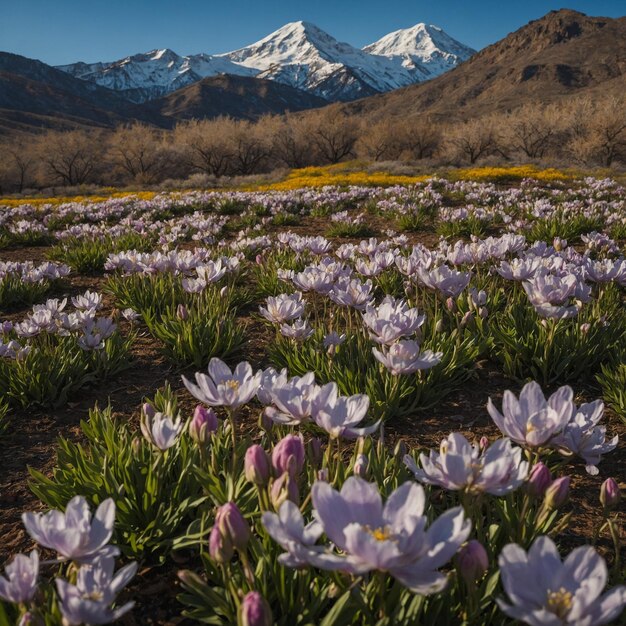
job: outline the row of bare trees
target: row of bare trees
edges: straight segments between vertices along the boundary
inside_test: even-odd
[[[356,157],[371,161],[418,162],[428,158],[434,164],[474,164],[488,157],[514,162],[533,161],[586,166],[626,164],[626,98],[596,102],[582,98],[568,102],[546,106],[525,105],[510,113],[454,122],[421,116],[367,119],[346,116],[339,107],[333,106],[305,113],[263,118],[257,122],[224,118],[180,123],[173,131],[164,131],[138,123],[111,131],[97,130],[53,131],[6,140],[0,144],[0,187],[3,192],[21,192],[27,188],[53,186],[71,187],[90,183],[109,185],[155,185],[167,180],[181,180],[198,173],[215,178],[226,176],[247,176],[284,168],[301,168],[309,165],[332,164]]]

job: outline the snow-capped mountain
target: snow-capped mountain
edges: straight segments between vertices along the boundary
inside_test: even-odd
[[[431,78],[451,69],[460,63],[468,59],[474,54],[475,50],[457,41],[448,35],[439,27],[422,23],[407,29],[402,29],[389,34],[362,49],[371,54],[394,58],[401,57],[403,67],[410,69],[419,67],[425,70]]]
[[[180,56],[168,48],[130,56],[116,62],[87,64],[82,62],[57,67],[77,77],[119,91],[131,101],[140,103],[157,98],[208,77],[224,74],[230,74],[244,76],[254,76],[257,72],[232,63],[226,58],[204,54]]]
[[[223,74],[258,77],[277,81],[322,97],[330,101],[349,100],[395,89],[428,79],[450,69],[470,56],[474,51],[453,39],[438,27],[419,24],[409,29],[397,31],[362,49],[340,42],[311,23],[300,21],[287,24],[258,42],[234,51],[217,55],[202,54],[181,56],[168,49],[156,50],[108,63],[76,63],[58,67],[73,76],[119,91],[131,101],[142,102],[156,98],[208,77]]]

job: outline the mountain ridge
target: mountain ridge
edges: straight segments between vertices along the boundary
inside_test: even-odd
[[[160,97],[205,78],[222,74],[257,77],[276,81],[333,101],[346,101],[391,90],[431,78],[470,57],[475,51],[450,37],[438,27],[419,24],[409,29],[398,30],[395,34],[412,31],[423,41],[422,50],[429,49],[429,54],[420,54],[419,40],[410,52],[397,47],[391,52],[375,53],[370,50],[382,40],[360,49],[339,41],[312,23],[304,21],[289,22],[260,40],[249,45],[226,53],[210,55],[204,53],[182,56],[169,49],[156,49],[146,53],[140,53],[110,62],[85,63],[81,61],[56,67],[74,76],[118,91],[133,102],[139,103]],[[439,49],[435,40],[451,49]]]

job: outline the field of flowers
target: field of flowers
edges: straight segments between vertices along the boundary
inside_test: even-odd
[[[125,194],[51,202],[9,202],[0,209],[0,443],[3,451],[0,484],[0,625],[159,624],[272,625],[594,625],[626,622],[626,557],[622,495],[626,466],[626,189],[614,181],[549,174],[536,179],[517,174],[417,180],[372,180],[337,173],[333,187],[304,182],[327,174],[301,170],[281,186],[266,190]]]

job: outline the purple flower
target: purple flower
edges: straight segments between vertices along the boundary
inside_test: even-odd
[[[40,513],[24,513],[22,517],[23,523],[31,537],[41,545],[56,551],[61,557],[79,562],[88,562],[104,552],[117,555],[118,550],[112,546],[106,546],[112,535],[115,517],[115,505],[112,498],[105,499],[98,507],[92,519],[86,499],[81,496],[76,496],[69,501],[64,514],[56,509],[44,514]]]
[[[321,387],[316,395],[313,408],[312,417],[316,424],[322,428],[333,438],[343,437],[350,438],[364,437],[371,434],[377,430],[380,424],[380,420],[367,427],[356,427],[364,418],[369,408],[369,397],[363,393],[347,397],[338,395],[337,385],[333,382]]]
[[[39,555],[37,551],[33,550],[29,555],[21,554],[17,554],[12,561],[5,569],[5,576],[0,576],[0,598],[5,601],[17,604],[27,603],[32,599],[37,589],[37,582],[39,571]]]
[[[270,606],[262,595],[256,591],[250,591],[244,596],[240,610],[240,622],[242,626],[271,626],[274,622]]]
[[[543,497],[548,486],[551,484],[552,480],[551,474],[549,468],[542,462],[537,462],[532,468],[530,472],[526,486],[527,493],[534,497]]]
[[[215,524],[224,538],[236,549],[240,551],[245,551],[250,538],[250,528],[237,506],[234,502],[227,502],[218,509],[215,519]]]
[[[481,578],[488,569],[489,565],[488,555],[483,545],[478,541],[474,539],[466,543],[459,551],[456,558],[456,563],[460,574],[469,586]]]
[[[306,525],[298,506],[290,500],[286,500],[278,507],[278,513],[265,512],[262,516],[262,523],[268,533],[286,552],[278,556],[278,561],[283,565],[294,568],[307,567],[320,556],[323,560],[327,553],[323,546],[314,546],[324,531],[321,525],[316,519]],[[334,563],[343,566],[343,559],[337,558]]]
[[[425,483],[437,485],[449,490],[464,490],[474,493],[484,492],[498,496],[504,495],[513,491],[522,485],[528,473],[528,463],[522,460],[522,448],[512,448],[509,438],[499,439],[486,449],[481,450],[479,446],[471,445],[461,433],[452,433],[441,443],[439,453],[431,450],[428,457],[424,454],[420,455],[421,470],[409,455],[405,456],[405,464],[418,480]]]
[[[381,351],[376,348],[371,348],[375,358],[387,368],[393,376],[413,373],[419,370],[432,368],[440,362],[443,353],[439,352],[435,353],[430,350],[420,352],[420,347],[419,343],[413,340],[399,340],[391,345],[386,351]]]
[[[462,507],[451,508],[437,519],[425,531],[426,519],[423,515],[425,500],[423,488],[413,483],[404,483],[391,494],[384,506],[377,486],[353,475],[348,478],[339,492],[324,482],[316,482],[312,489],[312,499],[316,516],[327,536],[341,552],[344,560],[344,570],[354,574],[362,574],[374,570],[387,572],[412,591],[422,594],[433,593],[445,588],[447,577],[438,570],[449,561],[469,535],[472,523],[465,519]],[[329,563],[329,569],[338,569],[335,561]],[[323,563],[316,559],[316,567],[323,567]]]
[[[215,433],[218,427],[218,420],[215,412],[211,409],[208,410],[201,405],[197,405],[194,411],[193,417],[189,425],[189,433],[192,439],[199,443],[206,443],[208,435]]]
[[[183,376],[183,382],[188,391],[198,400],[210,406],[225,406],[231,409],[236,409],[250,401],[257,392],[260,383],[261,373],[253,374],[251,365],[246,362],[239,363],[233,372],[223,361],[217,358],[212,358],[208,367],[208,375],[199,373],[195,374],[197,384],[193,384]]]
[[[114,575],[115,559],[110,556],[97,558],[92,564],[82,566],[79,570],[75,586],[62,579],[56,579],[57,591],[60,599],[59,606],[65,622],[73,626],[78,626],[82,624],[107,624],[115,621],[134,607],[134,602],[129,602],[113,610],[112,606],[118,593],[134,576],[137,570],[137,564],[133,562],[125,566]]]
[[[287,435],[276,444],[272,452],[272,465],[277,476],[279,476],[286,472],[293,477],[301,471],[303,467],[305,458],[305,451],[303,441],[301,436]]]
[[[302,299],[302,293],[297,292],[293,294],[281,294],[275,297],[269,296],[266,300],[266,307],[259,307],[261,315],[270,322],[280,324],[300,317],[304,311],[305,304]]]
[[[545,272],[536,272],[533,278],[524,282],[523,287],[532,305],[540,316],[548,318],[569,318],[577,315],[579,309],[575,306],[568,306],[569,300],[576,296],[579,280],[575,275],[569,274],[563,277],[559,277]]]
[[[619,503],[621,499],[621,490],[614,478],[608,478],[602,483],[600,493],[600,501],[602,505],[606,510],[610,510],[616,507]]]
[[[184,426],[180,417],[175,421],[171,418],[163,413],[157,412],[150,418],[144,412],[140,423],[141,431],[147,441],[153,445],[161,451],[164,451],[175,445],[177,439]]]
[[[244,462],[244,472],[247,480],[252,483],[260,486],[264,486],[268,484],[270,477],[270,464],[268,456],[263,447],[257,444],[254,444],[246,450]]]
[[[560,626],[571,625],[597,626],[608,623],[619,616],[626,604],[626,586],[617,586],[602,595],[607,579],[607,568],[605,562],[590,545],[574,549],[563,563],[554,543],[548,536],[539,536],[526,553],[518,544],[509,544],[504,547],[499,557],[499,564],[502,583],[511,604],[501,599],[497,600],[500,609],[510,617],[532,626]]]
[[[503,409],[502,415],[496,408],[490,398],[487,408],[491,417],[503,434],[509,437],[517,444],[535,447],[548,444],[552,437],[563,430],[575,412],[575,406],[573,400],[573,390],[568,386],[561,387],[546,400],[540,386],[534,381],[524,385],[518,400],[513,393],[508,390],[504,392],[502,405]]]
[[[401,300],[397,300],[391,296],[386,296],[378,307],[368,305],[363,316],[363,321],[369,332],[370,336],[376,343],[389,345],[401,338],[413,334],[421,327],[425,320],[425,315],[419,315],[417,308],[409,308],[408,304]]]
[[[294,377],[289,379],[285,376],[279,376],[275,378],[268,392],[271,401],[276,407],[268,406],[265,410],[265,414],[277,423],[286,424],[297,424],[310,419],[314,400],[319,392],[319,388],[315,383],[315,374],[310,372],[301,377]]]
[[[445,296],[457,297],[468,285],[471,277],[471,272],[461,272],[451,269],[446,265],[442,265],[433,269],[429,270],[424,267],[417,267],[417,274],[422,283],[428,288],[438,290]]]
[[[544,497],[544,502],[549,509],[557,509],[565,503],[569,495],[570,481],[570,476],[565,476],[554,480],[546,489]]]

